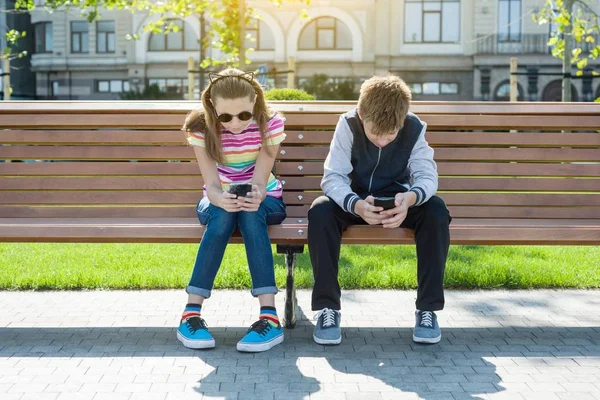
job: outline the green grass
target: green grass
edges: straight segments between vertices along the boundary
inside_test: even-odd
[[[189,279],[198,245],[176,244],[57,244],[1,243],[0,248],[0,289],[16,290],[33,289],[149,289],[184,288]],[[451,246],[446,272],[446,288],[600,288],[600,283],[600,247],[558,246]],[[416,287],[416,260],[414,246],[342,246],[340,265],[340,284],[346,289],[373,288],[407,289]],[[250,288],[250,281],[243,245],[229,245],[215,284],[215,288]],[[308,253],[299,254],[296,281],[299,288],[312,288],[312,273]],[[277,285],[283,287],[285,283],[285,271],[283,255],[275,255]]]

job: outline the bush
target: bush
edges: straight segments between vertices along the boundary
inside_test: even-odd
[[[293,100],[306,101],[315,100],[314,96],[311,95],[302,90],[285,88],[286,89],[272,89],[264,93],[266,100]]]
[[[146,85],[142,92],[138,91],[133,91],[125,92],[120,95],[121,100],[180,100],[184,97],[180,94],[174,93],[168,93],[162,92],[157,84],[153,84],[151,85]]]
[[[357,100],[359,95],[354,88],[354,79],[350,78],[331,78],[325,74],[317,74],[305,80],[300,86],[300,88],[313,95],[319,100]]]

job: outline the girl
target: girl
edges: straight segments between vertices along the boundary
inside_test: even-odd
[[[193,110],[187,117],[183,127],[189,144],[192,145],[205,183],[204,194],[197,207],[197,213],[201,224],[207,226],[200,245],[190,282],[186,289],[188,300],[176,335],[185,347],[196,349],[213,348],[216,344],[201,314],[202,303],[210,296],[215,277],[221,263],[227,243],[234,231],[239,228],[243,237],[253,286],[251,292],[260,302],[260,316],[236,346],[239,351],[257,352],[265,351],[282,342],[284,337],[275,308],[274,296],[278,291],[275,284],[273,255],[266,226],[281,223],[286,216],[286,208],[282,200],[282,185],[271,172],[280,143],[285,139],[284,119],[268,107],[261,85],[255,80],[253,74],[231,68],[209,76],[210,82],[202,94],[203,110]],[[252,189],[243,197],[228,192],[231,183],[250,183]]]

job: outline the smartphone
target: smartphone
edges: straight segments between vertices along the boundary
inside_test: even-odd
[[[233,183],[231,184],[230,184],[228,192],[234,194],[238,197],[246,197],[246,196],[248,192],[252,192],[252,185],[248,183]]]
[[[374,205],[379,207],[383,207],[384,210],[395,208],[395,198],[393,197],[378,197],[374,199]]]

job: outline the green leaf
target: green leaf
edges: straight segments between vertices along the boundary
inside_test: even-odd
[[[88,13],[87,18],[88,23],[91,23],[99,16],[98,11],[94,10],[93,10]]]

